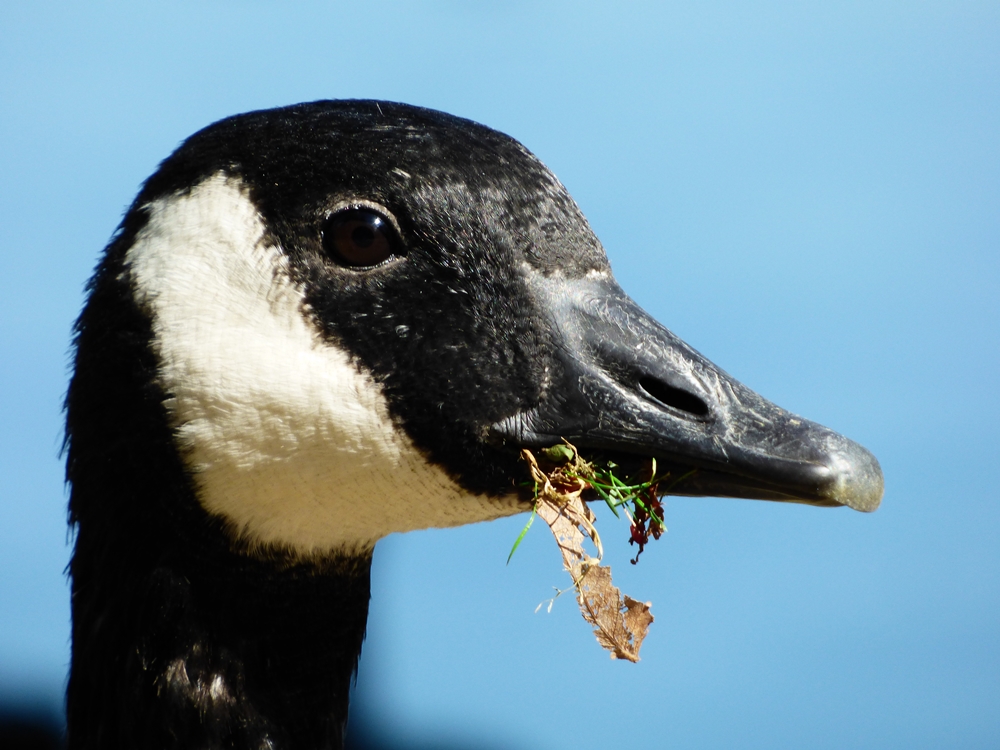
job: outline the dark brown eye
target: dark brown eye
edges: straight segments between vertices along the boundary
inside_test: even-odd
[[[323,245],[326,252],[333,258],[344,265],[359,268],[368,268],[377,266],[400,254],[400,244],[393,227],[386,218],[374,210],[362,207],[345,209],[335,213],[326,220],[323,229]]]

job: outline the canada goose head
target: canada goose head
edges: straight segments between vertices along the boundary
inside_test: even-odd
[[[108,694],[128,690],[133,711],[170,695],[178,723],[129,721],[128,743],[191,728],[222,743],[296,745],[296,725],[321,745],[338,746],[366,616],[371,548],[392,532],[482,521],[531,509],[518,487],[527,476],[518,452],[567,440],[583,451],[610,453],[624,461],[654,457],[679,478],[671,494],[743,497],[873,510],[882,498],[882,475],[876,459],[858,444],[766,401],[692,349],[638,307],[615,282],[603,248],[565,188],[528,150],[503,134],[459,118],[397,103],[319,102],[228,118],[190,137],[148,180],[104,254],[78,325],[75,371],[67,400],[68,477],[72,483],[71,517],[79,528],[74,560],[74,652],[70,691],[70,736],[110,737]],[[274,632],[298,632],[304,643],[322,642],[325,654],[301,653]],[[299,700],[267,693],[266,682],[285,685]],[[308,611],[314,626],[292,617]]]

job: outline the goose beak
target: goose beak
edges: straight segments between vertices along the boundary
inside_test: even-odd
[[[536,274],[529,279],[533,294],[552,319],[556,348],[554,371],[558,370],[535,409],[509,417],[493,426],[494,433],[503,440],[527,447],[544,447],[565,439],[584,450],[655,458],[679,480],[670,487],[669,495],[714,496],[798,502],[820,506],[847,506],[866,513],[877,509],[883,494],[883,475],[877,459],[862,446],[829,429],[785,411],[735,380],[650,317],[608,275],[569,280]]]

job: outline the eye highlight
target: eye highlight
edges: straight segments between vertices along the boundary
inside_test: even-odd
[[[375,267],[403,254],[401,243],[391,222],[376,210],[364,207],[353,207],[338,211],[327,218],[323,225],[322,240],[324,249],[329,256],[343,265],[354,268],[363,269]]]

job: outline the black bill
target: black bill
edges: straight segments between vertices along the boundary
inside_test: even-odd
[[[551,314],[556,332],[560,373],[555,372],[538,407],[493,425],[496,436],[530,447],[548,446],[565,439],[580,448],[655,457],[677,477],[689,475],[669,488],[669,494],[777,500],[874,511],[883,495],[883,474],[876,458],[862,446],[825,427],[785,411],[732,378],[653,319],[625,294],[608,274],[567,281],[537,274],[529,281],[541,306]]]

